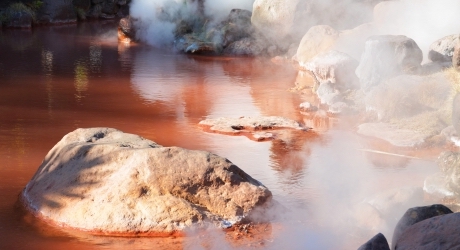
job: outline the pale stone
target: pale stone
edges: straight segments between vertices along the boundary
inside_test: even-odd
[[[52,223],[82,230],[106,234],[142,234],[171,233],[180,232],[188,228],[237,222],[246,216],[256,207],[271,199],[271,192],[259,182],[252,178],[228,160],[211,153],[174,147],[163,147],[149,140],[111,128],[92,128],[90,129],[78,129],[68,134],[52,148],[34,176],[24,189],[21,196],[26,207],[38,216]]]

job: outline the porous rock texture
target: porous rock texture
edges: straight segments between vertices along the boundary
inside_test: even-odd
[[[394,230],[392,241],[392,249],[394,249],[396,243],[399,239],[404,231],[409,228],[413,225],[419,222],[436,216],[448,214],[453,213],[450,209],[443,205],[439,204],[433,204],[435,205],[419,207],[415,207],[408,209],[399,221]]]
[[[395,243],[395,250],[401,250],[410,249],[425,250],[440,249],[438,250],[458,249],[460,245],[460,227],[458,226],[460,222],[460,213],[451,213],[445,215],[437,216],[421,221],[412,225],[403,232],[400,237]]]
[[[305,130],[309,130],[297,122],[286,118],[274,116],[262,117],[243,117],[236,118],[222,118],[208,119],[200,121],[199,124],[200,126],[207,127],[214,132],[218,132],[228,134],[238,134],[242,132],[246,132],[262,130],[285,129]]]
[[[452,35],[446,36],[438,40],[431,44],[429,50],[428,54],[428,58],[432,61],[447,62],[452,62],[452,59],[454,52],[455,45],[459,42],[460,42],[460,34],[456,34]]]
[[[380,84],[383,81],[399,75],[408,74],[414,74],[418,72],[423,58],[423,53],[413,39],[400,35],[381,35],[379,36],[373,36],[368,39],[365,44],[365,48],[361,58],[360,63],[356,70],[356,74],[360,80],[362,90],[367,91]]]
[[[140,235],[170,234],[180,232],[188,228],[225,224],[239,221],[256,207],[271,199],[271,191],[226,159],[208,152],[184,149],[177,147],[163,147],[149,140],[111,128],[90,128],[76,130],[66,135],[49,152],[36,173],[21,194],[21,198],[27,208],[40,217],[55,224],[102,234]]]
[[[335,50],[331,50],[320,54],[314,57],[307,63],[303,65],[304,68],[312,72],[316,78],[317,81],[321,83],[324,82],[329,81],[335,85],[339,89],[345,90],[346,89],[353,89],[359,87],[358,80],[355,74],[356,67],[358,66],[358,61],[346,54]]]
[[[297,52],[294,58],[301,66],[305,65],[316,56],[320,54],[328,51],[334,46],[336,42],[339,37],[339,32],[329,26],[325,25],[318,25],[310,28],[306,34],[303,37],[297,50]]]

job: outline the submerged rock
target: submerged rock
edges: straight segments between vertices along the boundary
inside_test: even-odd
[[[297,122],[286,118],[273,116],[266,117],[251,117],[229,118],[224,118],[208,119],[200,121],[199,125],[213,132],[232,135],[249,134],[251,139],[259,140],[268,139],[274,139],[278,133],[279,134],[278,130],[289,129],[299,131],[306,131],[310,128],[303,126]],[[270,133],[266,132],[270,131]]]
[[[384,235],[381,233],[379,233],[376,235],[367,242],[358,248],[358,250],[390,250],[388,242]]]
[[[373,36],[368,39],[365,44],[365,48],[359,65],[356,70],[356,74],[359,78],[361,83],[361,87],[364,91],[368,91],[379,84],[383,81],[402,74],[412,74],[418,72],[423,56],[422,52],[414,40],[405,36],[382,35],[380,36]]]
[[[415,223],[404,231],[395,243],[395,250],[402,250],[409,249],[426,250],[438,249],[440,250],[457,249],[460,244],[460,227],[458,226],[460,223],[460,213],[451,213],[446,215],[437,216]]]
[[[22,192],[21,197],[26,207],[36,215],[55,224],[96,233],[126,235],[147,235],[179,233],[187,228],[207,226],[209,222],[218,225],[226,225],[237,222],[246,216],[256,207],[264,204],[271,199],[271,191],[226,159],[205,151],[188,150],[176,147],[162,147],[154,142],[132,134],[128,134],[112,128],[91,128],[89,129],[78,129],[68,134],[52,148],[34,176]]]
[[[436,216],[448,214],[453,213],[450,209],[443,205],[439,204],[435,204],[435,205],[419,207],[415,207],[408,209],[399,221],[395,228],[392,239],[392,249],[395,249],[396,242],[400,239],[401,235],[409,228],[413,225],[419,222]]]

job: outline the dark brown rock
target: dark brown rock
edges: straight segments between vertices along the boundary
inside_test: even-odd
[[[376,235],[367,242],[357,249],[360,250],[390,250],[389,244],[388,244],[387,240],[383,234],[380,233]]]
[[[431,250],[435,249],[440,250],[444,250],[459,249],[460,243],[460,213],[452,213],[444,215],[437,216],[418,222],[405,230],[395,242],[395,249],[398,250],[414,249],[421,250]]]
[[[453,212],[448,208],[443,205],[435,204],[435,205],[420,207],[409,208],[399,221],[395,228],[393,235],[392,242],[392,249],[394,249],[396,243],[404,232],[413,225],[424,220],[437,216],[442,215],[449,214]]]

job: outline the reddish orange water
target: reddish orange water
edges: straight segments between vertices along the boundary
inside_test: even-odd
[[[17,204],[18,195],[34,173],[49,149],[67,133],[81,127],[113,127],[126,132],[138,134],[165,146],[176,146],[210,151],[226,157],[272,190],[274,198],[290,209],[286,212],[292,220],[277,222],[284,229],[277,233],[267,231],[265,243],[257,245],[268,248],[315,249],[349,246],[355,249],[366,236],[347,235],[349,225],[329,218],[346,216],[344,211],[370,194],[390,188],[410,185],[422,187],[424,177],[436,171],[433,161],[421,161],[377,156],[358,150],[364,148],[380,149],[373,144],[354,134],[354,130],[333,118],[304,116],[298,110],[298,105],[305,100],[314,101],[313,97],[287,91],[302,79],[291,65],[277,65],[265,59],[211,57],[179,55],[141,45],[126,46],[117,42],[115,24],[99,22],[71,26],[43,27],[32,31],[14,30],[0,30],[0,249],[178,249],[199,246],[211,249],[233,246],[224,241],[201,243],[200,236],[191,236],[185,239],[167,238],[118,238],[94,236],[79,232],[72,232],[49,226],[23,212]],[[241,136],[230,136],[206,133],[196,125],[204,118],[251,116],[274,115],[287,117],[314,127],[315,132],[291,136],[287,141],[255,142]],[[216,240],[226,238],[218,234]]]

